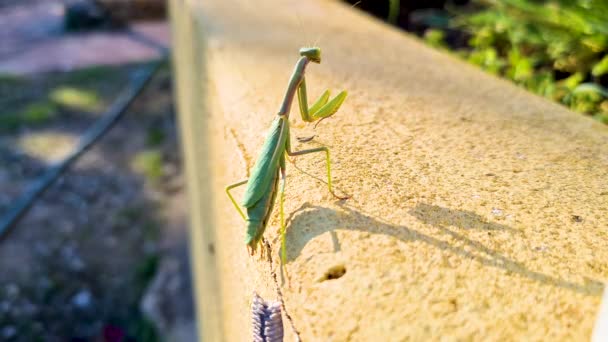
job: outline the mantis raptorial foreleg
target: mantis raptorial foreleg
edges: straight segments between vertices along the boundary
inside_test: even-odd
[[[346,91],[341,92],[329,102],[330,91],[326,89],[323,93],[312,106],[308,107],[307,91],[305,77],[303,77],[297,91],[299,108],[302,119],[306,122],[313,122],[317,121],[314,127],[315,127],[323,120],[336,113],[339,108],[344,101],[347,95]],[[296,138],[301,142],[306,142],[312,140],[314,136],[304,138],[300,137]]]
[[[297,90],[299,106],[302,119],[306,122],[313,122],[320,119],[324,119],[336,113],[346,98],[347,93],[344,91],[340,92],[336,97],[329,101],[330,91],[326,90],[312,106],[308,107],[306,84],[305,78],[303,78]]]

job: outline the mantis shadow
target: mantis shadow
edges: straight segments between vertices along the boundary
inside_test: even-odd
[[[526,265],[484,245],[458,232],[462,229],[479,229],[490,233],[498,231],[510,231],[515,233],[519,231],[503,224],[489,222],[473,212],[446,208],[422,203],[411,209],[409,213],[421,221],[434,227],[444,234],[458,241],[458,245],[431,236],[403,225],[395,225],[361,211],[349,205],[340,205],[345,212],[339,212],[325,207],[315,206],[306,203],[290,215],[287,222],[289,226],[287,230],[287,261],[293,261],[299,255],[304,247],[310,240],[319,235],[330,232],[335,252],[341,248],[334,230],[339,227],[346,230],[360,231],[391,236],[405,242],[422,242],[446,252],[477,261],[485,266],[497,268],[538,282],[547,285],[555,286],[586,295],[601,296],[603,289],[603,283],[594,279],[585,278],[585,283],[578,283],[566,280],[554,275],[550,275],[529,269]]]
[[[408,212],[419,220],[434,227],[442,229],[446,226],[455,226],[467,230],[498,231],[520,232],[506,225],[494,222],[490,222],[485,218],[471,211],[451,209],[423,203],[420,203]]]

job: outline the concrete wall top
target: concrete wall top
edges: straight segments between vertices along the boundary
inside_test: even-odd
[[[314,129],[300,122],[296,104],[292,111],[292,143],[296,150],[324,145],[331,149],[335,187],[353,198],[340,202],[330,196],[324,183],[324,156],[298,156],[295,166],[288,163],[285,208],[289,221],[287,237],[289,284],[282,287],[285,305],[304,341],[436,340],[443,336],[456,340],[582,340],[590,338],[608,269],[608,127],[488,74],[336,1],[173,1],[178,89],[192,212],[207,208],[193,220],[194,267],[200,294],[217,305],[217,320],[208,324],[227,340],[248,340],[251,332],[249,312],[253,290],[268,299],[277,299],[269,265],[262,258],[249,256],[243,242],[245,226],[223,191],[223,186],[246,177],[255,160],[267,130],[278,109],[300,47],[317,41],[323,52],[323,63],[307,68],[308,97],[315,98],[326,88],[349,91],[349,96],[339,112]],[[278,218],[276,212],[265,234],[273,248],[273,269],[277,270]],[[298,143],[294,136],[317,135],[312,142]],[[337,279],[325,279],[338,268],[346,272]],[[200,284],[213,280],[212,291]]]

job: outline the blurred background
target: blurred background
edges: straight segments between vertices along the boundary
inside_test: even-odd
[[[573,110],[590,116],[608,125],[608,1],[602,0],[431,0],[425,1],[403,0],[369,1],[348,0],[348,2],[418,36],[429,44],[466,60],[491,73],[510,80],[532,92],[562,104]]]
[[[195,341],[188,259],[187,210],[175,119],[170,62],[165,58],[171,43],[164,0],[0,0],[0,341]],[[604,0],[436,0],[424,1],[392,0],[348,1],[355,7],[414,34],[432,46],[470,62],[498,76],[608,125],[608,2]]]
[[[60,0],[1,0],[0,9],[0,270],[0,341],[155,341],[172,334],[187,334],[173,340],[194,340],[187,258],[186,209],[180,157],[177,142],[170,64],[163,60],[170,36],[164,1],[154,0],[129,1],[115,0],[84,1]],[[82,139],[93,138],[118,102],[134,95],[134,101],[113,127],[66,169],[44,194],[29,197],[32,207],[19,221],[11,219],[17,203],[37,184],[48,179],[49,172],[81,147]],[[157,70],[145,88],[138,93],[135,88],[152,68]]]

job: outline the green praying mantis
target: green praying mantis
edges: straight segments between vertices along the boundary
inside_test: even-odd
[[[300,112],[303,121],[308,122],[320,121],[336,113],[346,98],[347,92],[343,91],[329,101],[330,93],[327,89],[312,106],[308,107],[305,73],[306,68],[310,62],[321,63],[321,51],[319,47],[300,48],[300,56],[289,82],[283,101],[276,118],[271,126],[258,158],[252,170],[250,178],[227,186],[225,191],[239,213],[247,223],[247,228],[245,241],[251,254],[255,253],[257,245],[261,242],[263,234],[272,213],[277,194],[279,192],[281,255],[281,264],[285,266],[286,258],[284,207],[283,207],[286,176],[285,154],[292,157],[317,152],[325,152],[326,158],[328,185],[329,192],[338,199],[348,199],[335,194],[332,187],[330,154],[328,147],[321,147],[292,152],[290,142],[289,114],[294,97],[297,91]],[[247,216],[229,191],[234,188],[246,184],[248,184],[241,205],[247,209]]]

